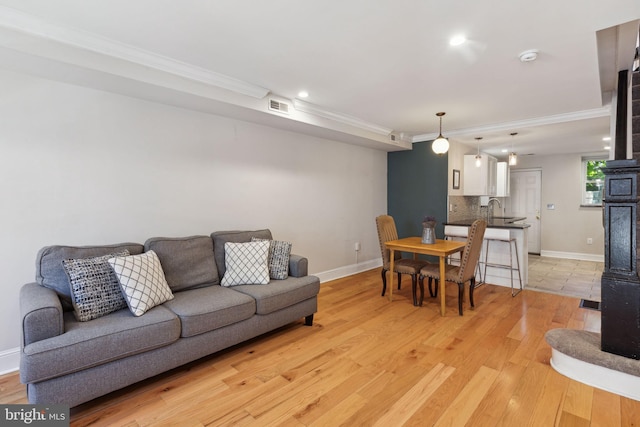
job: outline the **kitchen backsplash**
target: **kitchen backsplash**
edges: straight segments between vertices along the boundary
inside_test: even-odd
[[[487,206],[480,206],[480,196],[449,196],[449,201],[450,209],[448,213],[448,221],[454,221],[472,218],[485,217],[487,216]],[[500,215],[501,208],[497,207],[495,203],[493,204],[494,210],[494,215]],[[499,198],[503,207],[504,207],[504,198]]]

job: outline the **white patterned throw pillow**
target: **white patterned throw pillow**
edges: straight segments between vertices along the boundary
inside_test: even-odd
[[[127,304],[123,296],[118,279],[107,260],[117,256],[129,256],[129,251],[125,250],[121,252],[90,258],[78,259],[67,259],[62,261],[66,273],[69,279],[72,302],[76,319],[81,322],[88,321],[127,307]]]
[[[259,241],[266,240],[270,242],[268,262],[269,272],[271,279],[282,280],[287,279],[288,273],[289,262],[292,245],[290,242],[264,239],[253,237],[251,241]]]
[[[169,300],[173,299],[173,295],[168,285],[157,254],[152,250],[142,254],[123,257],[115,257],[108,260],[109,263],[118,277],[124,296],[131,311],[135,316],[140,316],[150,309]]]
[[[221,281],[221,285],[226,287],[231,286],[249,284],[268,284],[270,279],[268,265],[269,241],[259,241],[257,242],[235,243],[229,242],[225,243],[225,259],[226,271]]]

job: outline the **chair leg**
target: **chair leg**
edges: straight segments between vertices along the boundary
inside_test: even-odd
[[[475,287],[475,278],[471,278],[470,280],[469,291],[469,295],[470,303],[471,307],[474,307],[474,302],[473,295]]]
[[[414,306],[422,306],[424,297],[424,289],[423,278],[421,275],[418,281],[418,274],[412,274],[412,288],[413,300]],[[418,301],[417,294],[416,290],[418,284],[420,288],[420,297]]]
[[[414,306],[418,306],[417,293],[417,278],[415,274],[413,274],[411,275],[412,281],[412,290],[413,304]]]
[[[437,296],[437,286],[436,289],[436,294],[434,294],[434,290],[432,289],[432,285],[433,279],[434,278],[430,277],[428,279],[428,286],[430,297],[433,298],[436,296]]]
[[[462,316],[463,314],[463,305],[464,287],[464,283],[458,283],[459,289],[458,301],[459,309],[459,315]]]
[[[397,273],[398,285],[397,289],[400,290],[401,288],[401,273]]]
[[[384,296],[386,292],[386,285],[387,287],[386,278],[386,274],[388,270],[384,268],[382,268],[382,272],[381,273],[383,286],[382,288],[382,292],[381,296]]]
[[[433,279],[434,285],[433,297],[437,297],[438,296],[439,286],[439,280],[437,279]],[[432,278],[429,278],[429,287],[431,290],[431,282]]]

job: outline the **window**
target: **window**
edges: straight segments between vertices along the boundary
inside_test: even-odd
[[[606,166],[606,159],[592,158],[582,158],[582,206],[602,206],[603,193],[605,178],[604,174],[601,169]]]

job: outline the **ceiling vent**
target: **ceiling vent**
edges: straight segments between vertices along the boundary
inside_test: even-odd
[[[283,102],[279,102],[279,101],[273,99],[269,99],[269,110],[287,114],[289,113],[289,105]]]

